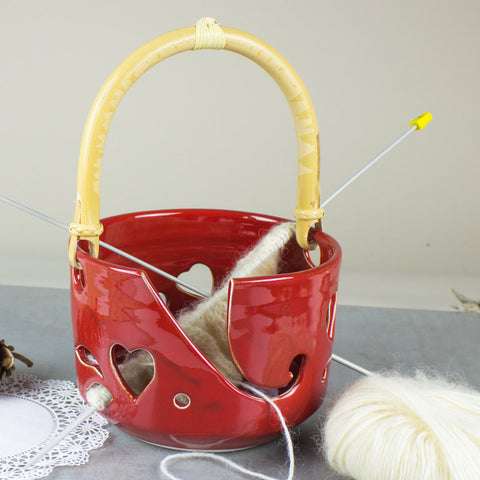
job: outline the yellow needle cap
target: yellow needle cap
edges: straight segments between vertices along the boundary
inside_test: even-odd
[[[412,127],[416,125],[418,130],[422,130],[431,120],[432,118],[432,114],[428,112],[426,112],[413,120],[410,122],[410,126]]]

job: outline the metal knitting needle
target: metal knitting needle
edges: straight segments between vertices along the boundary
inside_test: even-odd
[[[146,268],[169,280],[190,290],[202,297],[205,298],[209,296],[209,294],[205,292],[160,269],[128,253],[100,240],[99,243],[102,247]],[[4,196],[0,195],[0,201],[5,203],[33,216],[41,219],[64,230],[69,231],[69,226],[55,219],[33,209],[8,198]]]
[[[45,445],[25,466],[25,469],[35,464],[72,432],[83,422],[96,412],[102,410],[111,402],[113,398],[109,391],[102,384],[95,384],[87,390],[87,397],[88,407],[71,423],[62,431]]]
[[[431,121],[432,115],[427,112],[411,121],[409,129],[367,164],[324,201],[321,205],[323,207],[379,160],[387,153],[414,131],[421,130]],[[115,253],[154,272],[167,279],[172,281],[197,294],[202,298],[206,298],[210,295],[195,287],[164,271],[105,242],[99,241],[102,247]],[[69,227],[61,222],[12,200],[0,195],[0,200],[12,206],[52,224],[69,232]],[[333,360],[364,375],[371,375],[372,373],[362,367],[351,362],[336,355],[332,355]]]
[[[25,466],[25,469],[35,464],[66,437],[78,427],[82,423],[86,420],[94,413],[98,410],[94,405],[89,405],[76,419],[61,432],[38,452]]]
[[[392,149],[414,131],[423,129],[430,121],[432,117],[430,113],[425,113],[410,122],[411,127],[354,175],[351,177],[331,195],[321,203],[321,207],[325,206],[354,181]],[[100,240],[99,243],[102,247],[146,268],[171,281],[188,289],[197,294],[201,297],[206,298],[209,294],[154,266],[105,242]],[[69,231],[69,227],[65,224],[59,221],[8,198],[0,195],[0,200],[14,207],[54,225],[64,230]]]
[[[337,190],[321,203],[321,208],[326,205],[346,188],[367,170],[372,166],[386,154],[413,132],[417,130],[421,130],[432,120],[432,116],[428,111],[410,122],[410,128],[368,163],[355,174],[351,177],[340,187]]]
[[[141,265],[150,270],[176,283],[181,285],[185,288],[198,294],[201,298],[206,298],[210,295],[168,273],[152,265],[102,241],[100,241],[100,245],[104,248],[116,253],[121,256]],[[39,218],[64,230],[69,231],[69,227],[65,224],[44,214],[30,208],[17,202],[0,195],[0,200],[35,217]],[[371,375],[372,373],[360,366],[343,358],[336,355],[332,355],[332,360],[358,372],[359,373],[365,375]],[[333,198],[332,195],[326,202]]]
[[[334,354],[333,353],[331,358],[337,363],[340,364],[365,376],[373,376],[374,374],[372,371],[368,370],[363,367],[344,358]]]

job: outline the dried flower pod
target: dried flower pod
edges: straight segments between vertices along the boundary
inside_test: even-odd
[[[464,311],[469,312],[480,313],[480,300],[475,300],[468,298],[460,293],[452,289],[453,293],[460,302],[462,304],[459,306],[454,306],[455,309]]]
[[[0,382],[3,378],[5,374],[7,377],[12,375],[15,368],[15,358],[23,362],[29,367],[33,366],[33,362],[31,360],[24,356],[15,352],[14,353],[15,348],[11,345],[7,345],[3,338],[0,342]]]

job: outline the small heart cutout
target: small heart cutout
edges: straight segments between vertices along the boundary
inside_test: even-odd
[[[204,292],[211,293],[213,288],[213,275],[210,269],[207,265],[200,263],[195,263],[189,270],[178,275],[178,278],[184,282]],[[198,297],[199,295],[185,287],[181,285],[176,285],[180,290],[188,294],[193,296]]]
[[[329,338],[333,341],[335,328],[336,313],[337,293],[334,293],[330,299],[327,312],[326,327]]]
[[[80,361],[80,362],[89,367],[93,368],[97,373],[97,374],[103,378],[103,375],[100,366],[98,362],[92,353],[83,345],[78,345],[75,350],[77,357]]]
[[[130,351],[120,344],[115,344],[111,350],[112,361],[118,376],[124,385],[128,388],[135,400],[143,392],[154,378],[155,368],[153,356],[146,350],[141,348]]]

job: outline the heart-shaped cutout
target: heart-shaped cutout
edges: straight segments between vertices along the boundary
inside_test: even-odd
[[[200,263],[195,263],[189,270],[178,275],[178,278],[187,284],[192,286],[206,293],[211,294],[213,287],[213,275],[210,269],[207,265]],[[182,291],[192,296],[199,297],[198,294],[179,284],[176,286]]]
[[[118,376],[124,385],[130,392],[134,399],[138,398],[151,382],[153,380],[155,372],[155,366],[152,354],[147,350],[140,348],[131,351],[119,344],[114,344],[111,350],[112,361]]]
[[[83,345],[78,345],[75,350],[76,355],[79,361],[86,366],[93,368],[97,373],[97,374],[103,378],[103,375],[100,366],[98,362],[92,353]]]
[[[335,328],[336,315],[337,293],[334,293],[330,299],[327,312],[326,327],[329,338],[333,341]]]

